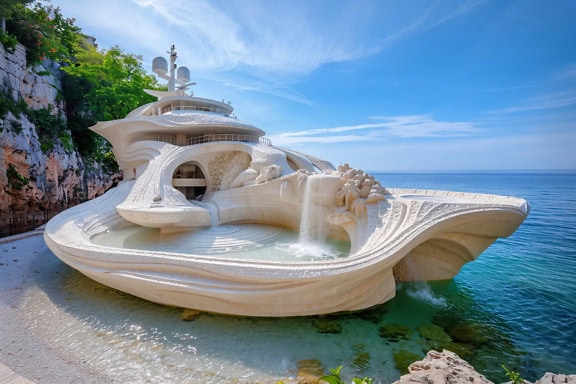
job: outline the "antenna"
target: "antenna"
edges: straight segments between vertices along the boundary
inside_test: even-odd
[[[197,84],[194,82],[190,82],[190,72],[188,68],[183,66],[178,68],[176,64],[177,54],[175,49],[175,45],[171,45],[171,50],[166,52],[170,55],[170,66],[168,69],[168,63],[166,59],[160,56],[153,59],[152,66],[152,70],[161,78],[168,80],[168,91],[174,91],[178,90],[184,93],[188,87]],[[175,87],[177,83],[179,87]]]

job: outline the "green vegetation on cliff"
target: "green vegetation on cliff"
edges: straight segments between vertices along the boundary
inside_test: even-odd
[[[0,0],[1,18],[6,20],[6,32],[0,32],[0,41],[8,52],[13,52],[14,48],[13,42],[17,40],[26,48],[27,65],[31,68],[47,59],[61,64],[62,76],[62,87],[60,95],[65,104],[66,122],[59,116],[51,115],[49,109],[33,111],[13,111],[18,113],[25,112],[36,127],[44,149],[48,150],[53,139],[59,138],[62,143],[66,142],[67,150],[74,148],[85,158],[95,160],[111,171],[115,169],[116,165],[109,143],[87,128],[99,121],[124,118],[134,108],[154,100],[151,96],[143,92],[143,88],[158,89],[156,78],[147,74],[141,64],[141,57],[127,53],[117,46],[107,50],[99,50],[93,43],[94,39],[84,35],[73,19],[66,18],[61,14],[60,9],[42,1],[18,0]],[[3,87],[2,101],[9,98],[9,89]],[[4,109],[9,110],[14,103],[1,103]]]

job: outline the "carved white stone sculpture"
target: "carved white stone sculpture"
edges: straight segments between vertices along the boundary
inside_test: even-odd
[[[261,130],[231,116],[232,108],[229,104],[186,95],[180,91],[154,92],[159,100],[136,109],[124,119],[97,123],[92,129],[112,143],[115,156],[124,174],[124,181],[101,197],[72,208],[55,217],[47,224],[44,237],[49,247],[62,260],[91,278],[109,286],[158,303],[221,313],[255,316],[294,316],[364,309],[394,298],[397,281],[451,279],[465,263],[473,260],[495,240],[513,233],[530,211],[526,200],[513,197],[442,191],[384,188],[373,177],[346,164],[337,169],[328,162],[287,149],[272,146]],[[243,259],[198,252],[194,247],[204,246],[201,240],[186,249],[148,249],[103,246],[93,240],[101,234],[128,227],[148,227],[167,234],[176,231],[193,232],[213,225],[225,226],[240,223],[255,223],[296,230],[300,227],[305,186],[310,175],[320,175],[321,188],[312,198],[327,211],[325,222],[329,237],[350,242],[350,254],[343,258],[294,261],[279,261]],[[259,235],[247,233],[247,238],[233,241],[257,242]],[[223,239],[214,237],[214,247]]]

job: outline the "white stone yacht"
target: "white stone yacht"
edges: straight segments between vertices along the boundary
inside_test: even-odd
[[[472,261],[497,239],[511,235],[527,216],[530,204],[520,198],[482,194],[383,187],[373,176],[344,164],[338,167],[312,156],[272,145],[262,130],[236,118],[229,103],[186,95],[184,88],[189,80],[188,72],[179,68],[176,76],[175,53],[172,47],[170,71],[162,60],[155,59],[154,70],[163,77],[170,73],[169,92],[147,91],[159,100],[136,109],[123,119],[97,123],[92,129],[111,143],[124,180],[102,196],[61,213],[47,224],[44,237],[52,252],[67,264],[100,283],[157,303],[212,312],[251,316],[296,316],[360,310],[382,303],[394,297],[397,282],[452,279],[466,262]],[[344,250],[337,255],[309,250],[304,254],[277,257],[279,245],[287,232],[297,233],[309,243],[337,242]]]

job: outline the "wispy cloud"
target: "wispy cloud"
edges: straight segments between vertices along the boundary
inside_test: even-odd
[[[324,0],[306,1],[182,0],[100,0],[96,2],[80,2],[76,0],[53,0],[55,5],[62,6],[65,13],[76,18],[86,33],[98,32],[96,36],[102,49],[117,44],[128,51],[142,54],[146,67],[153,57],[164,53],[171,43],[176,45],[179,57],[178,64],[187,66],[199,77],[205,76],[239,90],[250,90],[277,96],[303,104],[312,105],[313,101],[295,91],[291,86],[319,68],[329,63],[350,61],[376,54],[389,45],[468,13],[480,5],[482,0],[450,0],[427,2],[415,7],[398,0],[360,0],[356,1]]]
[[[405,38],[413,34],[426,31],[457,18],[463,16],[481,6],[487,0],[465,0],[463,1],[443,1],[445,2],[434,1],[426,2],[424,7],[418,9],[413,7],[407,12],[399,14],[394,14],[394,18],[385,20],[386,24],[394,26],[388,29],[381,43],[375,51],[378,51],[397,41]],[[386,2],[383,8],[389,8],[393,2]]]
[[[554,79],[557,81],[562,82],[569,82],[576,81],[576,63],[571,63],[563,68],[555,77]]]
[[[203,0],[132,0],[150,19],[159,18],[172,29],[174,39],[187,41],[182,47],[193,47],[193,51],[186,52],[192,67],[221,70],[244,66],[261,71],[296,75],[309,73],[327,63],[347,61],[374,54],[390,43],[413,33],[429,29],[465,14],[477,7],[484,0],[448,1],[427,3],[420,7],[409,7],[402,3],[394,0],[381,1],[341,2],[330,0],[307,1],[296,4],[286,1],[269,1],[249,2],[237,1],[218,2]],[[131,23],[127,17],[123,24]]]
[[[394,137],[404,139],[427,138],[438,138],[461,137],[480,134],[484,131],[470,122],[454,122],[438,121],[429,115],[408,115],[406,116],[381,116],[371,118],[377,122],[356,125],[288,132],[270,136],[274,143],[281,145],[304,143],[328,143],[352,141],[363,141],[386,140]]]
[[[569,107],[576,105],[576,63],[571,63],[542,79],[539,84],[528,85],[513,87],[506,87],[484,90],[484,92],[507,90],[514,90],[534,88],[532,97],[521,97],[511,106],[490,111],[489,114],[512,114],[524,112],[552,110]]]
[[[561,91],[541,95],[537,97],[527,99],[515,106],[495,110],[490,113],[494,114],[503,114],[543,110],[563,108],[576,105],[576,92],[572,91]]]

